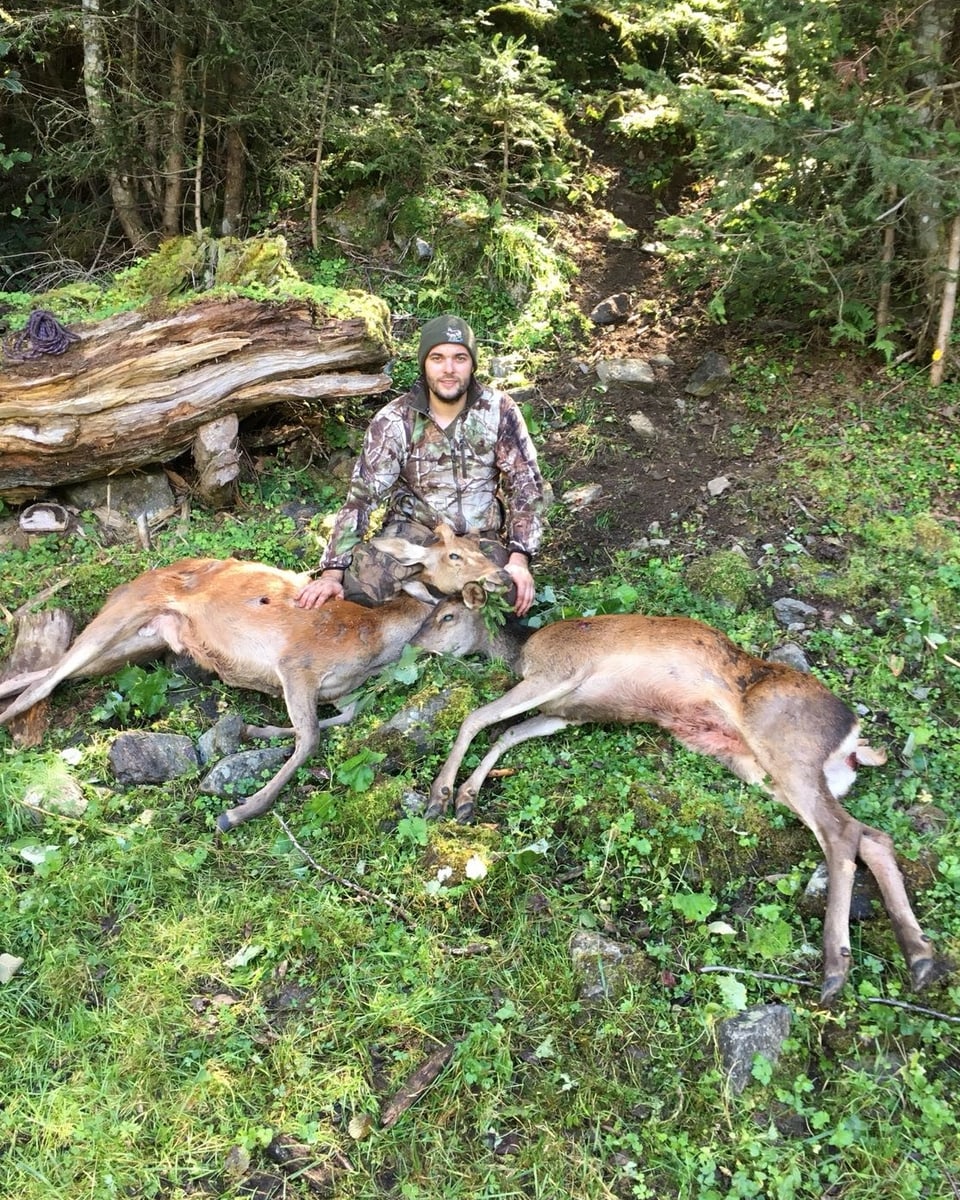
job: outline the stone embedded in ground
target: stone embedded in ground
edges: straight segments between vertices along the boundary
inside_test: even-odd
[[[720,1022],[717,1028],[717,1044],[730,1088],[734,1095],[739,1095],[753,1079],[754,1058],[758,1055],[775,1065],[779,1058],[783,1043],[789,1034],[792,1016],[790,1008],[782,1004],[768,1004],[748,1008],[730,1018]]]
[[[199,762],[192,740],[184,735],[137,731],[120,734],[111,745],[108,757],[114,776],[123,784],[159,783],[197,773]]]
[[[657,382],[654,370],[646,360],[635,358],[612,358],[600,360],[596,365],[596,373],[602,383],[630,383],[644,389],[655,387]]]
[[[590,314],[590,320],[599,325],[608,325],[617,324],[627,319],[631,310],[631,304],[629,296],[625,293],[617,293],[606,298],[597,304]]]
[[[685,389],[688,394],[699,396],[708,396],[719,390],[731,379],[731,369],[729,361],[723,356],[710,350],[704,357],[689,377]]]

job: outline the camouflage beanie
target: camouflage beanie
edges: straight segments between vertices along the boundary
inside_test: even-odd
[[[422,329],[419,346],[418,357],[419,366],[422,373],[427,355],[435,346],[443,344],[462,344],[469,352],[475,369],[477,365],[476,340],[473,330],[467,322],[455,315],[443,315],[429,321]]]

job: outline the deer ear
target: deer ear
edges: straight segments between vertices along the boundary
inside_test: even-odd
[[[428,556],[425,548],[398,537],[375,537],[370,540],[370,544],[383,553],[392,557],[405,566],[413,566],[425,563]]]
[[[462,599],[465,607],[472,610],[481,608],[485,605],[487,598],[487,592],[484,584],[476,581],[472,581],[464,585],[462,592]]]
[[[863,765],[876,766],[885,764],[888,756],[886,750],[882,747],[871,747],[864,739],[860,739],[855,750],[856,763]]]

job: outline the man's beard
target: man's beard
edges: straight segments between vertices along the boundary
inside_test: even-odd
[[[445,385],[437,383],[433,385],[428,384],[428,388],[437,400],[443,403],[454,405],[459,402],[467,393],[469,389],[469,380],[462,385],[458,383]],[[445,387],[446,393],[435,390],[439,387]],[[452,393],[450,389],[455,389]]]

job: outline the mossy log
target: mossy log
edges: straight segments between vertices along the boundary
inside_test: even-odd
[[[168,462],[190,448],[201,428],[230,416],[240,418],[273,404],[380,393],[391,383],[383,369],[389,357],[387,310],[370,296],[371,314],[339,317],[323,314],[305,300],[203,299],[171,311],[138,310],[70,328],[78,337],[61,353],[4,364],[0,379],[0,499],[15,503],[32,499],[53,487],[122,472],[144,464]]]

